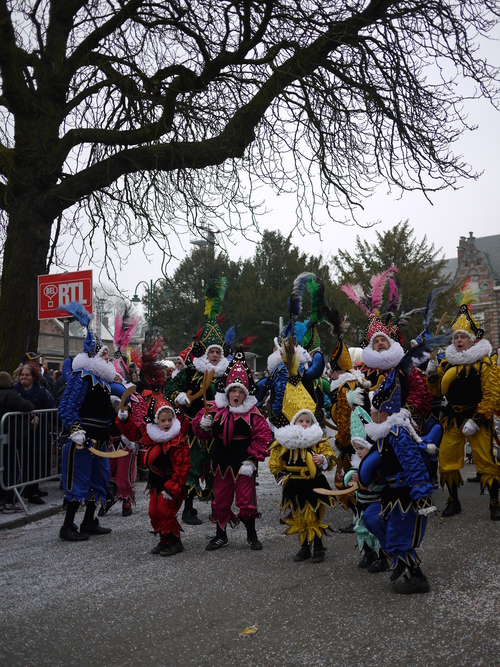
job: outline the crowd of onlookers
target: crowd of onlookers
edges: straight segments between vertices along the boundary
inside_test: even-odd
[[[4,486],[23,485],[22,496],[29,504],[44,505],[43,497],[47,495],[34,480],[50,476],[52,447],[53,415],[35,412],[56,407],[64,390],[65,383],[61,369],[51,373],[47,366],[42,365],[40,356],[29,352],[23,355],[21,362],[12,375],[5,371],[0,371],[0,421],[6,413],[19,412],[24,414],[4,423],[4,430],[9,432],[9,440],[3,454],[4,469],[3,476]],[[21,504],[16,501],[13,489],[6,491],[0,487],[0,511],[9,514],[22,511]]]

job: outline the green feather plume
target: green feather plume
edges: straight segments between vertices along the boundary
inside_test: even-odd
[[[204,299],[205,297],[205,309],[204,313],[210,318],[216,318],[220,311],[222,302],[224,297],[227,286],[227,277],[218,277],[216,278],[211,278],[205,290]]]

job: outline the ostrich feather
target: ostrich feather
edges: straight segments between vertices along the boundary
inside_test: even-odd
[[[219,314],[221,306],[227,286],[227,277],[218,277],[210,279],[205,290],[204,299],[205,297],[205,309],[204,314],[211,318],[215,318]]]
[[[372,289],[370,294],[371,302],[371,312],[373,313],[379,310],[382,303],[384,290],[389,278],[395,273],[400,272],[396,266],[392,266],[384,272],[372,276],[370,281]]]
[[[296,277],[293,284],[288,303],[288,308],[291,319],[296,319],[301,314],[303,293],[305,288],[306,283],[311,277],[314,278],[314,274],[310,272],[303,272]]]
[[[394,314],[398,312],[401,302],[401,295],[397,284],[395,280],[390,276],[388,280],[389,286],[389,301],[387,311]]]
[[[317,324],[323,321],[323,308],[325,304],[324,296],[325,294],[325,288],[323,280],[317,281],[314,276],[306,282],[306,289],[310,295],[311,303],[311,315],[309,319],[309,327],[315,324]]]
[[[149,386],[162,385],[165,379],[165,371],[164,366],[160,363],[163,340],[160,338],[156,339],[150,338],[144,342],[142,352],[142,361],[141,368],[144,379]]]
[[[286,337],[282,337],[280,345],[280,356],[288,372],[289,377],[297,376],[299,365],[299,355],[298,355],[294,344],[293,337],[290,335]]]
[[[442,288],[435,288],[429,292],[426,299],[426,303],[423,310],[423,316],[424,330],[428,329],[431,320],[434,314],[436,306],[437,298],[438,294],[442,291]]]
[[[68,304],[61,306],[61,309],[65,311],[70,315],[76,319],[82,326],[88,328],[90,323],[92,319],[92,315],[86,310],[82,304],[76,301],[73,301]]]
[[[126,348],[130,342],[136,331],[140,321],[138,317],[132,314],[130,309],[127,305],[122,315],[118,312],[115,318],[114,345],[116,350],[120,351]]]
[[[368,315],[370,315],[370,309],[366,303],[366,297],[363,290],[362,286],[359,284],[353,285],[348,283],[348,284],[340,286],[340,290],[343,292],[360,308]]]
[[[419,359],[427,352],[431,352],[436,348],[444,347],[450,344],[451,338],[451,334],[444,334],[428,338],[418,345],[410,349],[403,357],[399,365],[405,374],[409,375],[414,367],[414,361]]]
[[[348,327],[348,323],[347,316],[342,317],[337,309],[333,307],[329,307],[325,305],[323,308],[323,319],[330,324],[331,329],[332,333],[340,337],[346,332]]]
[[[228,329],[225,335],[225,341],[226,345],[230,348],[233,348],[237,330],[241,323],[237,323],[232,327]]]

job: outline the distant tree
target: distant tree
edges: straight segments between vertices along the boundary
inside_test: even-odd
[[[319,200],[325,202],[333,220],[345,219],[344,209],[355,209],[379,179],[401,188],[431,192],[454,184],[458,178],[474,177],[451,145],[468,126],[464,95],[495,97],[499,73],[476,52],[477,40],[490,32],[498,22],[498,0],[331,0],[195,1],[86,0],[0,0],[0,238],[5,239],[0,304],[0,368],[6,369],[37,341],[36,276],[64,263],[66,240],[90,253],[101,237],[106,255],[105,271],[113,273],[113,260],[120,264],[131,246],[154,239],[169,257],[169,237],[180,228],[197,226],[205,211],[227,230],[243,226],[242,213],[255,212],[254,187],[259,181],[298,192],[297,218],[300,224]],[[456,83],[464,79],[471,84],[464,92]]]
[[[401,313],[424,307],[428,293],[434,288],[441,287],[443,291],[439,298],[435,313],[436,324],[444,312],[453,312],[453,294],[445,288],[449,286],[446,269],[446,262],[441,249],[436,249],[434,244],[428,244],[427,236],[417,240],[414,231],[407,220],[400,223],[385,233],[376,233],[377,241],[371,244],[357,236],[354,253],[339,250],[333,265],[337,287],[347,283],[355,284],[360,283],[366,295],[370,288],[369,282],[372,275],[383,271],[392,266],[398,266],[397,280],[401,295]],[[341,309],[348,313],[350,325],[346,338],[352,346],[357,346],[363,335],[367,320],[366,315],[338,289],[336,297]],[[402,328],[406,344],[422,330],[422,313],[416,313],[410,317],[408,324]]]

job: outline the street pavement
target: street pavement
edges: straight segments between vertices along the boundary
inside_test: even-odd
[[[325,563],[294,563],[292,557],[298,550],[298,538],[285,536],[279,521],[280,492],[265,463],[260,465],[258,495],[261,516],[257,529],[264,548],[258,553],[247,548],[243,526],[229,531],[229,547],[210,553],[204,549],[215,528],[208,522],[210,507],[205,503],[196,504],[204,524],[184,527],[184,552],[169,559],[148,553],[157,541],[150,531],[144,482],[137,486],[137,505],[132,516],[124,518],[117,504],[100,523],[113,529],[111,534],[81,543],[66,543],[57,538],[63,518],[62,494],[56,482],[44,485],[49,492],[46,505],[30,509],[30,522],[18,515],[0,515],[0,597],[0,665],[4,667],[185,667],[215,667],[221,665],[267,667],[338,666],[347,667],[473,667],[500,665],[499,621],[500,589],[499,567],[500,523],[490,521],[487,495],[479,496],[479,485],[465,482],[461,490],[462,515],[443,520],[439,515],[431,516],[420,554],[432,590],[426,595],[395,596],[387,574],[370,574],[356,567],[360,559],[354,535],[337,532],[350,522],[350,515],[338,506],[326,512],[334,532],[324,540],[328,548]],[[448,497],[439,489],[433,498],[441,511]],[[253,637],[241,638],[240,633],[250,625],[258,628]],[[476,475],[472,464],[463,469],[464,479]]]

